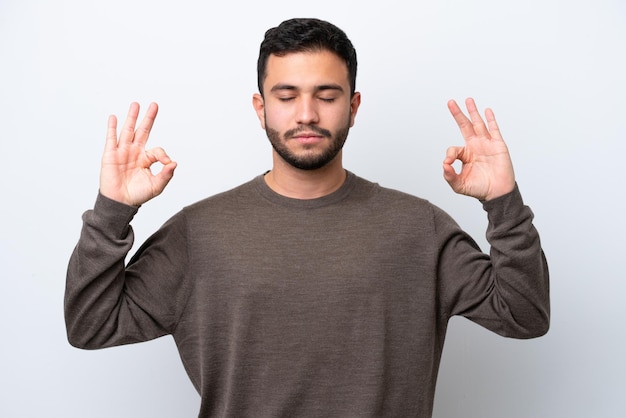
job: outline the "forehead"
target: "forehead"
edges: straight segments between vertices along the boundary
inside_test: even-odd
[[[303,88],[323,84],[327,84],[331,83],[349,86],[348,68],[344,60],[334,53],[323,49],[322,51],[289,53],[283,56],[278,56],[273,54],[269,56],[266,68],[266,76],[264,82],[264,90],[269,91],[274,86],[278,84],[285,84]]]

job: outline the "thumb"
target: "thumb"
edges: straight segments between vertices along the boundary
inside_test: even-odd
[[[444,178],[450,185],[456,191],[457,184],[460,180],[459,175],[456,171],[453,165],[457,160],[463,161],[464,147],[458,146],[452,146],[447,149],[445,158],[443,162],[443,174]]]
[[[172,160],[162,148],[153,148],[155,149],[145,151],[145,154],[149,161],[151,166],[157,163],[161,164],[160,170],[154,176],[154,181],[159,193],[159,195],[172,178],[174,174],[174,171],[178,164]]]

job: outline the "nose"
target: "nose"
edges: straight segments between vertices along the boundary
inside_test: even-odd
[[[296,123],[306,125],[317,124],[319,121],[319,116],[318,112],[317,105],[314,99],[309,97],[301,97],[298,101],[298,105],[296,111]]]

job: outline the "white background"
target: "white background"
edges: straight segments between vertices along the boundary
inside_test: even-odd
[[[427,198],[447,211],[487,249],[483,236],[487,220],[478,201],[454,194],[441,177],[441,163],[446,147],[462,141],[445,105],[449,98],[475,97],[480,108],[493,107],[512,154],[524,201],[533,208],[550,266],[552,282],[552,325],[547,337],[523,342],[499,337],[461,318],[451,320],[437,391],[434,417],[622,417],[626,409],[625,284],[624,168],[626,120],[626,4],[621,0],[529,0],[512,2],[487,0],[341,2],[337,0],[241,2],[159,1],[0,0],[0,220],[1,301],[0,306],[0,417],[196,417],[200,400],[185,375],[171,336],[139,345],[88,352],[72,348],[66,341],[62,310],[66,264],[79,233],[82,214],[95,200],[107,115],[124,116],[131,101],[157,101],[162,107],[149,144],[163,146],[179,164],[175,178],[161,197],[143,206],[133,225],[140,243],[181,206],[247,181],[270,167],[270,147],[250,105],[256,89],[256,55],[265,30],[290,17],[320,17],[343,27],[360,54],[357,87],[363,94],[363,103],[345,149],[345,167],[368,179]]]

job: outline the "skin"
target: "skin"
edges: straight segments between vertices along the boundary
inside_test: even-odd
[[[263,84],[263,94],[253,94],[253,104],[262,128],[266,130],[270,139],[277,134],[280,145],[293,155],[302,159],[313,159],[333,146],[333,140],[353,126],[361,99],[360,93],[356,92],[351,97],[347,66],[337,55],[328,51],[294,53],[279,57],[273,55],[269,57],[267,65],[267,75]],[[331,193],[340,187],[346,175],[342,165],[342,154],[341,149],[334,158],[322,167],[315,170],[305,170],[295,167],[286,160],[273,148],[273,168],[265,177],[268,186],[278,193],[288,197],[303,199],[315,198]],[[331,138],[326,137],[311,128],[313,125],[331,133]],[[293,138],[285,138],[285,132],[303,127]]]
[[[262,94],[253,94],[253,105],[263,129],[291,154],[304,159],[314,158],[327,150],[338,137],[341,131],[352,127],[361,101],[360,92],[350,96],[347,67],[339,57],[327,51],[288,54],[282,57],[270,56]],[[158,111],[156,103],[150,104],[142,121],[137,125],[140,104],[132,102],[118,139],[117,130],[117,117],[109,116],[105,149],[102,160],[100,183],[100,192],[108,198],[130,205],[138,206],[159,195],[172,178],[176,165],[161,147],[146,149],[146,145]],[[473,99],[469,98],[465,101],[468,117],[453,99],[448,102],[448,109],[458,125],[465,142],[463,146],[448,147],[443,164],[443,176],[455,192],[484,200],[494,199],[512,191],[515,185],[515,177],[509,153],[491,109],[485,111],[485,124]],[[338,189],[345,179],[341,150],[322,167],[314,169],[301,169],[292,165],[273,149],[273,167],[265,177],[268,186],[278,193],[291,198],[308,199],[324,196]],[[457,173],[452,165],[457,159],[462,162],[462,169]],[[162,164],[161,170],[154,174],[150,168],[157,163]],[[297,134],[285,137],[285,133],[301,127]],[[320,135],[320,132],[329,132],[332,136]]]
[[[454,100],[448,101],[448,107],[458,126],[465,141],[465,146],[453,146],[448,148],[443,163],[444,178],[455,192],[476,198],[484,201],[491,200],[511,192],[515,186],[515,177],[511,159],[508,149],[502,137],[493,111],[487,107],[485,114],[487,125],[483,120],[473,99],[468,97],[465,102],[469,115],[468,119]],[[460,173],[456,173],[452,165],[457,159],[463,163]]]
[[[136,124],[140,108],[139,103],[133,102],[130,106],[126,119],[118,139],[117,132],[117,118],[113,115],[109,116],[105,147],[102,159],[100,179],[100,192],[106,197],[128,205],[138,206],[159,195],[172,178],[176,165],[165,152],[162,148],[145,149],[146,144],[158,111],[158,106],[155,102],[150,104],[140,125],[136,128]],[[162,163],[162,169],[154,175],[150,168],[154,163]]]

